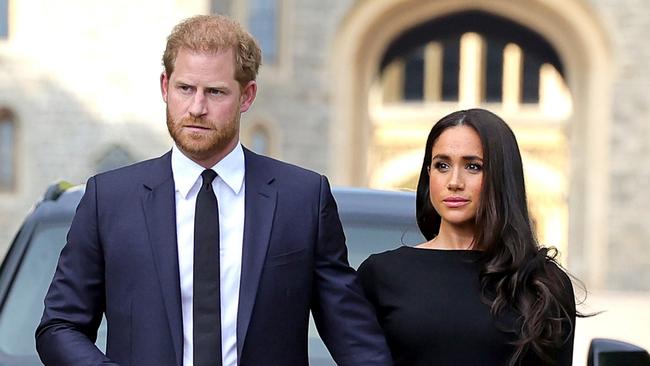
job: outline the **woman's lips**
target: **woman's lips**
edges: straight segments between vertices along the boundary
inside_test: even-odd
[[[454,208],[461,207],[468,204],[470,201],[466,199],[457,197],[453,197],[445,199],[444,198],[443,202],[447,207]]]

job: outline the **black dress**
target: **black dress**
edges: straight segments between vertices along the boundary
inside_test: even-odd
[[[481,299],[478,258],[481,252],[469,250],[438,250],[404,247],[371,256],[359,266],[359,274],[366,296],[375,307],[380,324],[385,332],[396,366],[463,365],[507,365],[515,349],[510,343],[517,338],[513,332],[498,329],[513,329],[517,316],[511,312],[504,314],[497,323],[490,314],[489,307]],[[558,355],[551,355],[557,365],[571,365],[573,345],[573,333],[571,333]],[[526,365],[539,365],[544,364],[532,351],[528,353],[521,364]],[[569,278],[563,274],[567,282],[573,299]]]

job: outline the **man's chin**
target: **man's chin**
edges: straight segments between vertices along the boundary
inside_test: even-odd
[[[176,140],[176,144],[183,153],[190,158],[195,161],[203,161],[210,160],[216,156],[220,155],[224,151],[229,148],[230,142],[218,144],[181,143]]]
[[[204,162],[224,154],[225,151],[234,147],[234,143],[238,140],[237,133],[220,135],[218,134],[208,136],[201,134],[184,133],[187,131],[175,131],[171,135],[177,147],[188,157],[197,162]]]
[[[194,160],[205,160],[217,154],[221,149],[214,147],[210,148],[198,146],[194,146],[180,145],[177,144],[180,150],[186,155]]]

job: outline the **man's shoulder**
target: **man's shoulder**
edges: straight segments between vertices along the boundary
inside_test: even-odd
[[[122,183],[141,182],[145,183],[154,180],[163,180],[171,176],[171,167],[170,152],[159,157],[148,159],[115,169],[100,173],[94,176],[95,180],[105,183],[118,184]]]
[[[306,179],[320,180],[322,175],[312,170],[300,166],[263,155],[261,155],[245,149],[245,158],[247,162],[247,168],[250,168],[254,172],[262,166],[264,171],[271,172],[279,177],[290,177],[293,179],[304,177]]]

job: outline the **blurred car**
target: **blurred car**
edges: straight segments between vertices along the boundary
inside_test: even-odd
[[[31,366],[42,365],[35,351],[34,331],[40,320],[43,310],[43,300],[53,275],[60,252],[66,241],[66,236],[77,206],[84,192],[84,187],[61,183],[50,186],[43,198],[28,215],[10,247],[0,269],[0,366]],[[370,254],[397,247],[402,244],[416,244],[423,241],[414,219],[414,194],[410,192],[390,192],[362,189],[333,188],[333,193],[337,202],[349,249],[349,261],[355,268]],[[310,365],[315,366],[335,365],[318,336],[312,320],[309,331]],[[101,323],[97,343],[101,350],[105,349],[106,331],[105,322]]]
[[[645,366],[650,365],[650,356],[646,350],[640,347],[624,342],[616,340],[599,338],[595,338],[591,342],[588,355],[588,366]]]
[[[49,187],[44,197],[28,215],[10,247],[0,268],[0,366],[35,366],[42,365],[36,353],[34,332],[43,311],[43,300],[53,275],[60,252],[66,241],[66,236],[77,206],[84,192],[84,187],[58,183]],[[355,269],[369,254],[380,252],[403,245],[414,245],[424,241],[415,223],[415,194],[411,192],[392,192],[364,189],[334,188],[333,193],[337,202],[347,241],[349,261]],[[650,358],[645,350],[620,341],[597,339],[592,342],[589,355],[589,366],[607,366],[624,365],[635,366],[650,365]],[[309,331],[310,366],[331,366],[335,365],[317,333],[312,320]],[[103,321],[98,333],[97,345],[100,349],[105,350],[106,326]]]

